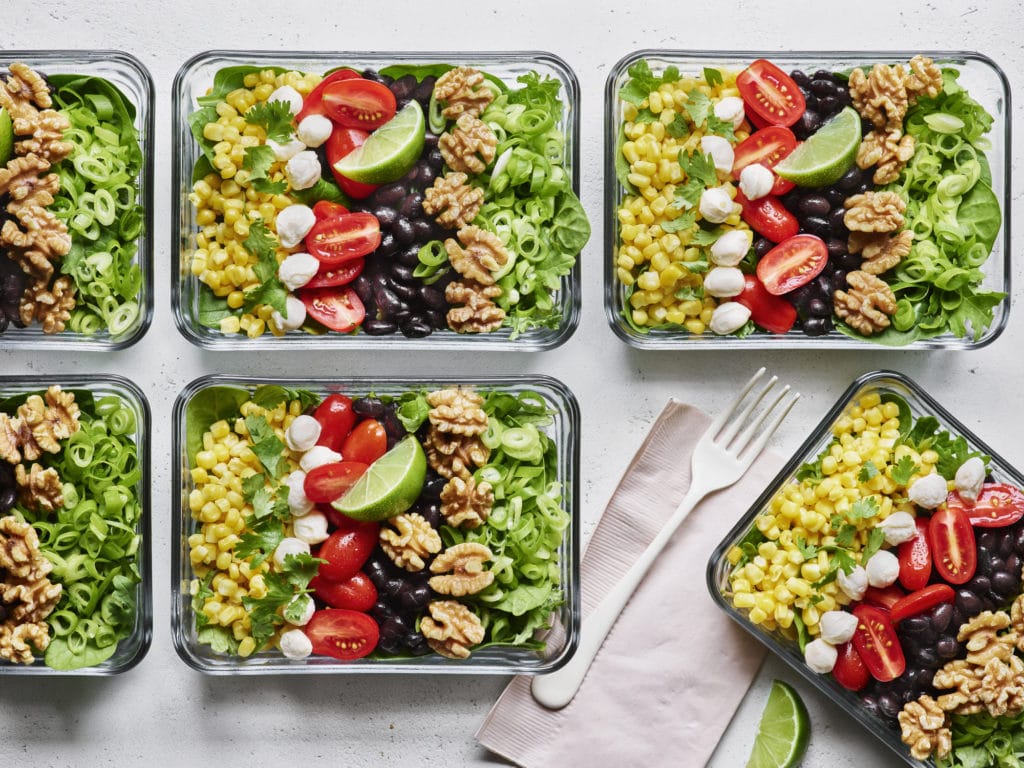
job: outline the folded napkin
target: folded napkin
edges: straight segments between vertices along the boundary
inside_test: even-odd
[[[713,602],[707,590],[705,571],[712,550],[778,471],[782,460],[766,451],[736,485],[710,495],[695,508],[647,574],[604,643],[574,700],[566,708],[553,712],[536,703],[530,693],[531,676],[515,677],[492,708],[475,737],[481,745],[524,768],[573,765],[698,766],[705,765],[763,660],[765,649],[731,621]],[[670,400],[622,477],[590,541],[581,564],[582,601],[584,618],[637,558],[678,505],[690,484],[690,454],[711,420],[697,408]]]

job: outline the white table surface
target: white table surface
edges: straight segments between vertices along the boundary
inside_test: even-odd
[[[591,531],[625,464],[667,398],[675,395],[717,412],[736,383],[764,364],[798,387],[805,398],[775,443],[782,452],[790,452],[853,378],[869,370],[892,367],[914,377],[1011,462],[1024,462],[1020,431],[1020,382],[1024,374],[1024,317],[1018,308],[1000,339],[977,352],[850,352],[640,353],[613,337],[602,310],[602,155],[603,87],[610,68],[623,55],[639,48],[865,50],[884,48],[984,51],[1008,73],[1016,101],[1012,115],[1019,131],[1024,50],[1019,33],[1024,11],[1021,0],[818,2],[634,2],[523,0],[494,3],[400,1],[295,3],[263,0],[237,2],[80,0],[6,0],[0,13],[0,45],[7,49],[112,48],[133,52],[150,69],[156,85],[155,318],[149,333],[134,347],[118,354],[0,352],[0,372],[14,374],[117,372],[137,381],[151,401],[154,421],[153,462],[154,642],[138,668],[113,679],[51,679],[4,677],[0,685],[0,766],[54,766],[335,764],[349,766],[476,766],[505,764],[474,744],[473,734],[507,680],[500,678],[381,676],[363,677],[209,678],[186,668],[173,651],[169,629],[170,413],[175,394],[197,375],[217,371],[266,375],[543,372],[561,378],[574,390],[582,406],[582,504],[585,535]],[[559,350],[536,354],[347,353],[342,356],[203,352],[180,337],[171,318],[169,280],[171,175],[170,87],[177,68],[191,55],[211,48],[339,50],[549,50],[563,57],[578,73],[582,94],[582,199],[596,231],[583,256],[583,314],[577,333]],[[893,757],[857,726],[844,723],[839,710],[778,662],[767,662],[709,764],[719,768],[744,764],[772,677],[794,681],[811,711],[814,731],[805,766],[878,766],[895,764]],[[1013,179],[1013,219],[1021,222],[1021,181]],[[668,754],[665,765],[686,765],[685,756]],[[1015,255],[1022,249],[1018,223],[1011,247]],[[1020,262],[1013,269],[1014,285],[1023,284]]]

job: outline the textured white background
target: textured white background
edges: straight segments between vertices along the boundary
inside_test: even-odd
[[[871,0],[792,3],[770,0],[707,3],[514,0],[505,3],[390,0],[301,3],[261,0],[243,2],[76,0],[5,0],[0,17],[0,45],[3,49],[116,48],[136,54],[150,70],[156,85],[155,321],[145,338],[126,352],[103,354],[0,352],[0,372],[14,374],[117,372],[136,380],[151,400],[154,422],[153,460],[154,642],[142,665],[118,678],[74,680],[5,677],[0,686],[0,766],[54,766],[327,764],[352,766],[483,765],[503,764],[474,745],[472,735],[506,681],[497,678],[375,677],[207,678],[187,668],[174,653],[169,633],[170,417],[172,401],[185,382],[214,371],[265,375],[542,372],[561,378],[576,392],[583,410],[581,500],[587,534],[647,427],[671,394],[717,411],[734,385],[765,364],[802,390],[804,399],[775,443],[790,452],[853,378],[869,370],[893,367],[917,379],[1011,462],[1024,463],[1020,434],[1023,318],[1017,309],[1006,332],[989,348],[967,353],[909,352],[637,353],[614,338],[606,324],[602,304],[602,151],[603,87],[610,67],[636,48],[837,50],[980,50],[1006,70],[1013,89],[1015,128],[1020,126],[1019,88],[1024,68],[1021,1],[968,2]],[[170,89],[174,74],[187,57],[210,48],[286,50],[549,50],[564,58],[578,73],[582,95],[582,199],[597,232],[583,255],[583,311],[580,329],[562,348],[541,354],[434,354],[427,352],[262,355],[200,352],[178,336],[170,313]],[[752,688],[711,763],[718,768],[744,764],[771,678],[794,680],[808,704],[814,725],[806,766],[892,766],[894,758],[857,727],[844,725],[838,709],[771,660]],[[1021,221],[1021,183],[1014,177],[1012,218]],[[664,765],[689,766],[685,755],[673,754],[669,737]],[[649,695],[647,690],[623,690],[623,701]],[[1019,224],[1010,247],[1015,256],[1020,249]],[[1014,285],[1024,276],[1016,264]]]

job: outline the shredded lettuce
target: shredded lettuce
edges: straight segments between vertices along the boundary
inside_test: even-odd
[[[1024,714],[995,718],[984,712],[968,715],[954,715],[951,719],[952,749],[946,758],[936,758],[937,768],[1024,768]]]

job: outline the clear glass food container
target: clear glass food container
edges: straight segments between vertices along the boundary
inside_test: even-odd
[[[120,90],[135,109],[134,123],[143,157],[140,173],[137,178],[138,200],[143,208],[142,230],[136,239],[137,249],[134,260],[141,272],[141,285],[137,299],[139,310],[137,316],[123,331],[114,336],[105,328],[93,334],[85,334],[67,329],[57,334],[45,334],[38,323],[22,329],[10,325],[0,336],[0,349],[24,349],[102,351],[124,349],[138,341],[147,331],[152,321],[153,307],[153,196],[154,174],[154,86],[150,73],[143,63],[133,55],[121,51],[97,50],[0,51],[0,66],[5,68],[12,63],[23,62],[42,75],[73,74],[103,78]]]
[[[135,620],[131,634],[120,640],[117,649],[111,658],[95,666],[69,671],[54,670],[45,665],[41,654],[31,666],[0,662],[0,675],[105,676],[125,672],[139,663],[147,653],[151,644],[153,620],[151,554],[151,413],[147,397],[135,383],[114,374],[96,375],[10,376],[0,377],[0,400],[24,394],[44,391],[53,383],[65,390],[89,391],[96,399],[106,396],[118,396],[135,417],[135,430],[130,435],[137,447],[141,477],[134,488],[142,509],[136,531],[141,538],[138,550],[138,568],[141,579],[135,588]]]
[[[187,199],[192,187],[192,172],[200,151],[190,132],[188,117],[196,108],[196,99],[210,89],[216,72],[225,67],[245,65],[271,66],[320,73],[343,67],[366,70],[402,64],[421,65],[443,63],[476,67],[514,86],[518,76],[532,72],[558,80],[564,109],[557,126],[565,136],[564,167],[571,177],[573,189],[579,197],[579,85],[575,73],[561,58],[547,52],[384,52],[308,52],[208,51],[191,58],[178,70],[172,91],[173,147],[172,307],[179,331],[192,343],[207,349],[257,350],[312,349],[423,349],[505,351],[534,351],[555,348],[570,338],[580,321],[580,253],[570,274],[562,278],[554,299],[562,317],[557,327],[532,328],[513,338],[507,326],[492,332],[461,334],[448,329],[433,331],[427,338],[407,338],[401,333],[374,336],[362,332],[315,335],[298,330],[277,337],[268,332],[253,340],[243,334],[225,334],[201,323],[200,282],[190,271],[190,254],[194,249],[197,226],[195,206]]]
[[[795,639],[751,622],[746,611],[735,607],[730,599],[729,575],[733,568],[728,559],[730,549],[741,544],[754,527],[757,516],[769,507],[772,500],[781,489],[796,480],[796,473],[804,463],[812,461],[831,444],[833,427],[851,404],[868,394],[895,395],[906,401],[914,418],[932,416],[955,437],[962,436],[972,450],[991,457],[989,471],[995,482],[1007,482],[1024,488],[1024,476],[999,456],[970,430],[912,380],[897,372],[882,370],[865,374],[852,383],[812,431],[807,439],[712,553],[707,570],[707,584],[712,597],[722,610],[811,684],[884,743],[909,765],[936,765],[933,761],[917,761],[910,756],[909,748],[901,742],[898,729],[889,727],[861,705],[859,694],[840,686],[831,675],[818,675],[808,667]]]
[[[619,90],[629,78],[628,68],[644,58],[656,75],[672,64],[683,74],[699,75],[707,67],[740,72],[759,57],[767,59],[788,73],[796,68],[810,74],[821,68],[838,73],[858,67],[868,69],[876,63],[905,65],[912,56],[922,52],[940,65],[953,67],[960,72],[959,83],[993,116],[993,124],[986,136],[992,146],[985,152],[991,168],[992,189],[1001,205],[1002,224],[988,260],[980,267],[986,276],[979,290],[1002,292],[1008,294],[995,309],[992,322],[976,342],[969,333],[960,339],[948,331],[934,338],[919,339],[896,349],[977,349],[996,340],[1007,324],[1011,300],[1010,224],[1011,112],[1009,83],[1000,66],[980,53],[951,51],[779,52],[648,50],[635,51],[622,58],[610,71],[605,88],[604,301],[606,317],[615,335],[631,346],[642,349],[886,349],[881,344],[845,335],[834,329],[822,336],[810,337],[796,328],[784,334],[757,332],[743,339],[733,335],[717,335],[708,330],[698,336],[682,330],[661,329],[637,330],[621,312],[627,301],[627,288],[615,273],[620,227],[616,211],[627,192],[616,177],[616,163],[623,113]]]
[[[173,412],[173,451],[178,479],[173,497],[171,582],[172,586],[171,630],[178,656],[192,668],[208,674],[268,674],[423,672],[442,674],[533,674],[550,672],[566,663],[576,649],[581,618],[579,578],[580,542],[579,507],[579,406],[572,392],[560,382],[547,376],[470,376],[443,380],[414,377],[389,378],[351,377],[296,379],[277,379],[216,374],[199,377],[184,388],[175,401]],[[541,651],[506,646],[475,649],[467,660],[453,660],[434,653],[419,657],[378,659],[370,657],[347,662],[316,655],[290,661],[276,649],[257,653],[247,658],[212,652],[210,646],[198,643],[189,584],[193,577],[187,539],[198,528],[189,511],[188,498],[193,486],[186,449],[187,409],[192,398],[212,386],[233,386],[251,390],[265,383],[307,389],[323,397],[335,391],[349,396],[384,395],[397,396],[409,391],[460,385],[515,394],[528,391],[541,395],[552,411],[552,423],[543,429],[557,446],[557,479],[563,490],[563,507],[571,517],[558,554],[563,602],[551,618],[552,633],[544,639],[548,647]]]

